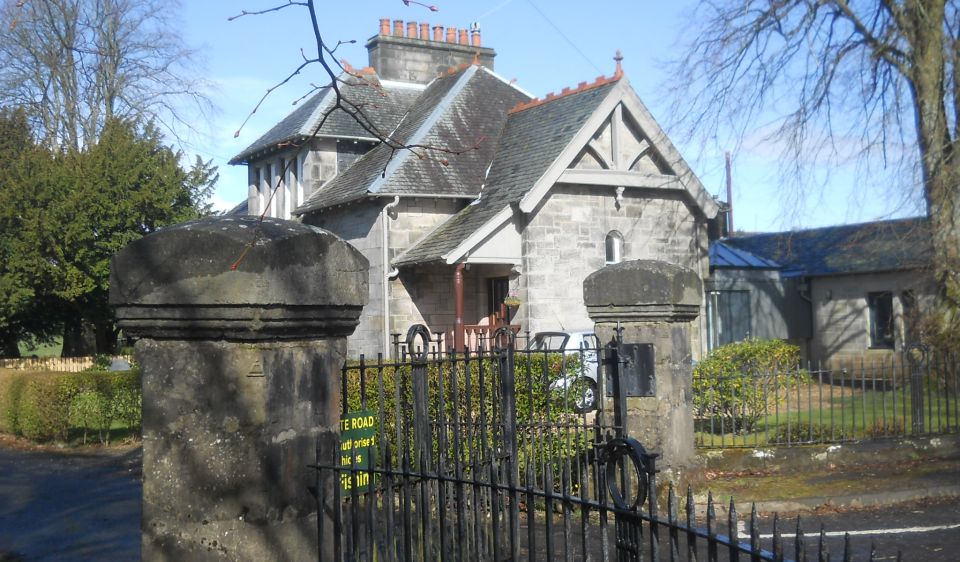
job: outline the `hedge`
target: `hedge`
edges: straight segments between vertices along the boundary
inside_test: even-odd
[[[581,416],[573,411],[572,399],[549,391],[550,384],[562,375],[575,378],[580,370],[580,358],[575,354],[515,354],[515,387],[517,432],[520,449],[517,469],[522,476],[530,468],[540,478],[548,464],[558,476],[565,463],[587,452],[592,435],[576,429]],[[499,415],[503,405],[496,360],[485,358],[457,364],[454,369],[449,362],[429,362],[427,369],[428,418],[431,422],[433,458],[440,459],[440,432],[446,432],[448,437],[443,456],[451,463],[459,453],[461,464],[478,468],[490,462],[484,443],[489,447],[500,430]],[[388,442],[395,467],[403,453],[401,445],[414,443],[412,370],[409,364],[398,367],[366,363],[363,389],[361,393],[360,365],[352,361],[346,368],[342,383],[347,411],[371,410],[377,414]],[[402,424],[398,443],[397,398],[404,409],[398,414]],[[364,409],[360,397],[366,397]]]
[[[141,412],[140,374],[137,370],[117,372],[91,371],[76,373],[23,372],[0,371],[0,431],[24,437],[36,441],[69,441],[73,436],[85,442],[95,434],[102,444],[109,444],[111,427],[117,422],[136,435],[140,434]]]

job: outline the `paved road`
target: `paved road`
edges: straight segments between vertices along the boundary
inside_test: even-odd
[[[92,455],[24,451],[0,447],[0,560],[49,561],[140,560],[139,524],[141,507],[140,449]]]
[[[949,498],[893,506],[802,516],[802,529],[809,549],[815,549],[821,524],[827,534],[826,543],[831,556],[836,559],[842,555],[844,548],[844,533],[850,533],[851,551],[855,560],[869,560],[871,546],[875,547],[875,560],[896,560],[898,551],[902,553],[904,561],[941,562],[955,562],[960,559],[960,498]],[[788,546],[787,552],[792,553],[793,539],[796,527],[796,518],[784,518],[781,529]],[[772,530],[770,518],[764,518],[761,528],[765,541]]]
[[[13,560],[38,561],[139,560],[140,484],[140,451],[98,453],[94,455],[29,452],[0,447],[0,561]],[[902,552],[904,561],[953,562],[960,558],[960,498],[889,507],[803,516],[803,523],[808,545],[814,545],[821,523],[829,533],[828,547],[835,560],[843,551],[843,531],[852,532],[852,551],[856,560],[868,560],[871,544],[875,545],[878,560],[895,560],[898,551]],[[795,520],[786,519],[782,528],[785,537],[794,532]],[[761,523],[761,533],[771,533],[771,520],[766,518]]]

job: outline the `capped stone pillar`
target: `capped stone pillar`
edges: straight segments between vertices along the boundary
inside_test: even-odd
[[[334,476],[321,481],[308,464],[336,464],[340,403],[338,375],[346,353],[346,337],[354,331],[367,296],[368,261],[348,243],[321,229],[289,221],[248,217],[219,217],[193,221],[167,228],[128,245],[113,258],[110,300],[125,336],[137,338],[135,353],[141,370],[143,393],[143,485],[142,548],[143,560],[301,560],[317,558],[317,506],[307,486],[322,486],[333,498]]]
[[[587,310],[602,344],[615,340],[618,322],[622,332],[623,344],[653,344],[653,396],[627,396],[626,426],[628,434],[641,442],[648,451],[659,454],[658,467],[674,474],[695,464],[692,407],[692,351],[691,338],[699,312],[702,293],[702,281],[694,271],[665,262],[650,260],[635,260],[605,267],[589,275],[584,282],[584,298]]]

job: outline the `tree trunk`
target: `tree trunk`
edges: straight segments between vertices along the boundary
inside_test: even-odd
[[[113,322],[109,321],[97,321],[94,325],[96,344],[96,353],[99,355],[103,354],[108,355],[113,355],[116,353],[117,345],[118,330]]]
[[[71,316],[64,323],[63,343],[61,357],[82,357],[94,355],[96,350],[94,334],[89,324],[85,323],[79,316]]]
[[[18,341],[15,335],[11,334],[5,334],[0,337],[0,357],[7,358],[20,358],[21,356],[19,350]]]
[[[910,26],[907,32],[911,37],[913,63],[910,84],[916,110],[916,127],[921,159],[923,188],[932,230],[934,272],[943,298],[952,306],[960,305],[957,301],[958,277],[960,270],[960,197],[958,164],[944,103],[946,83],[943,27],[944,7],[942,0],[917,0],[906,5],[906,12]]]

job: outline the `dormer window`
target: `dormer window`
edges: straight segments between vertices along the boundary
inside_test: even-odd
[[[610,265],[620,263],[622,260],[623,237],[619,232],[614,230],[607,234],[605,241],[605,264]]]

